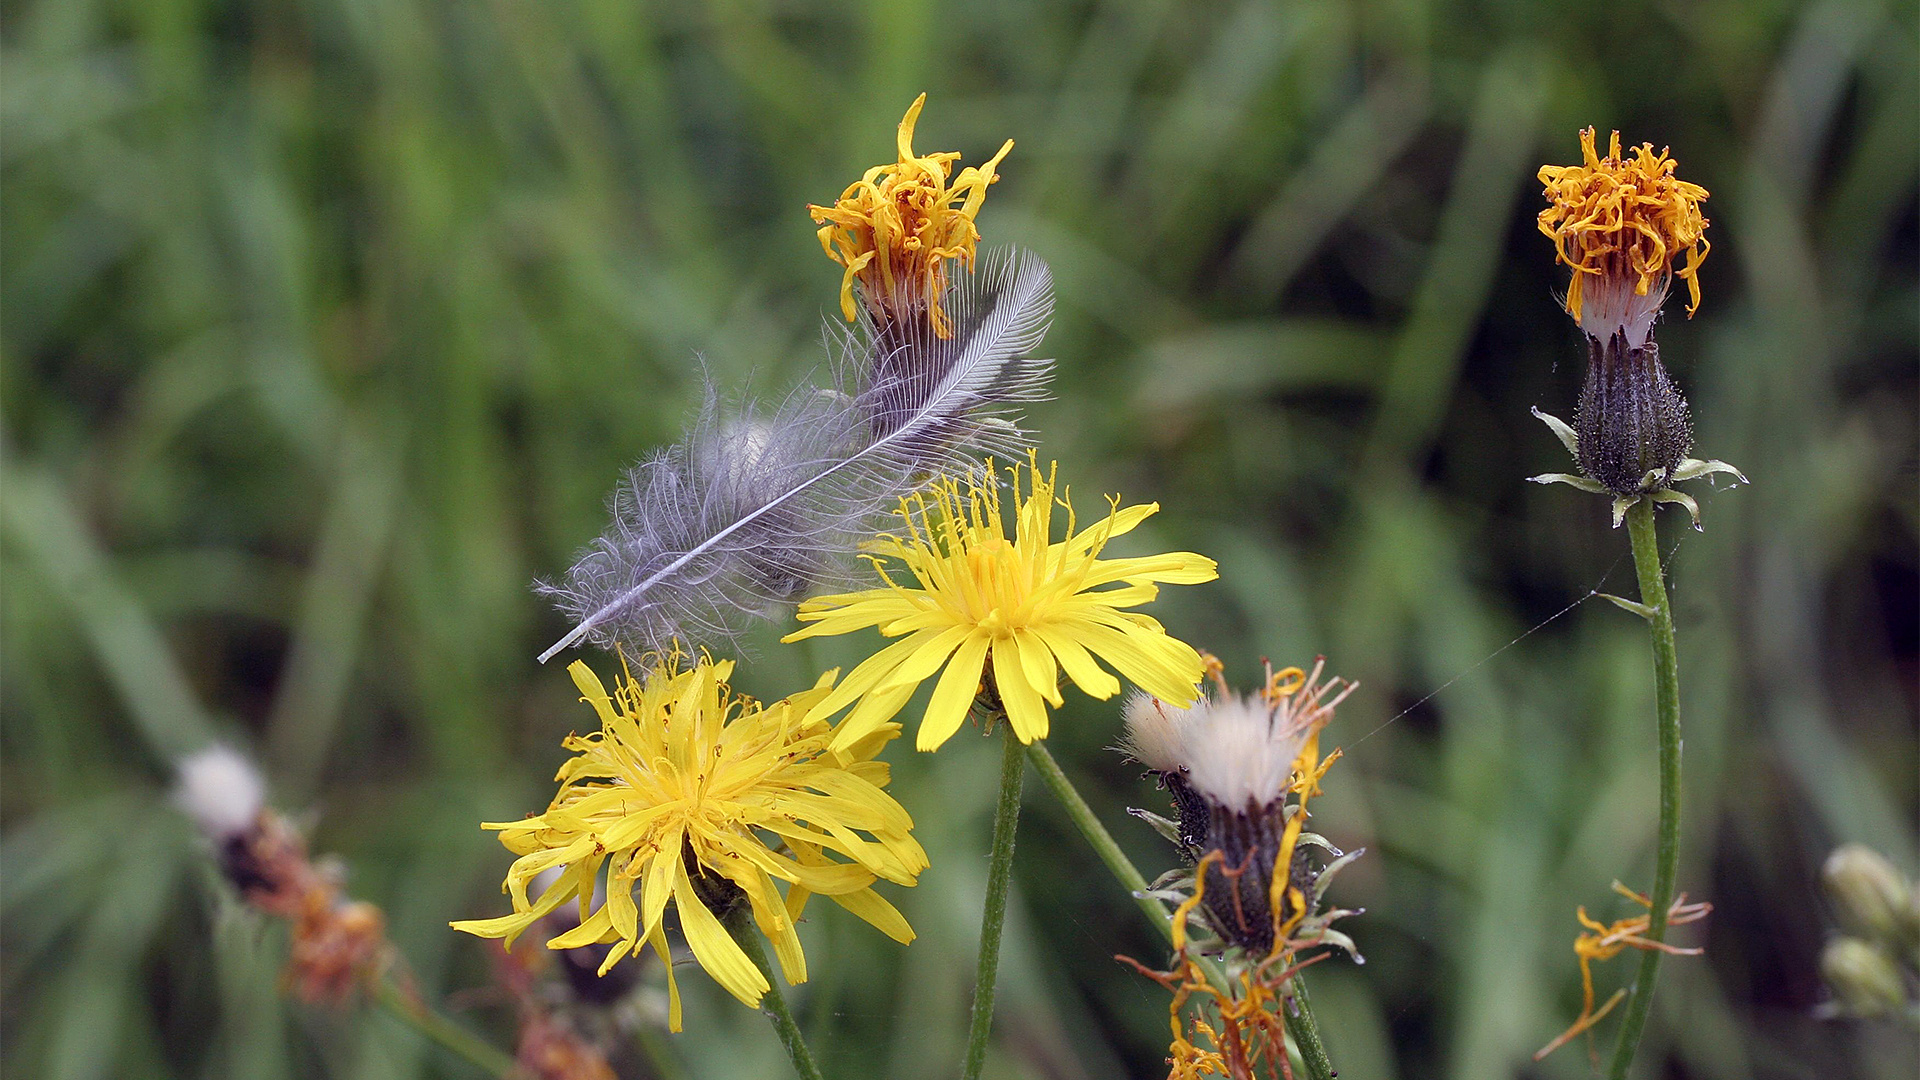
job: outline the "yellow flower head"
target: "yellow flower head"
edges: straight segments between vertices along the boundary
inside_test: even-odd
[[[808,205],[824,251],[845,268],[841,292],[842,313],[850,323],[857,317],[853,285],[857,277],[874,317],[899,318],[924,310],[938,337],[951,338],[953,329],[939,302],[947,282],[945,260],[958,259],[971,271],[979,235],[974,222],[990,184],[997,180],[996,167],[1014,145],[1010,139],[983,166],[963,168],[949,187],[948,178],[958,151],[916,155],[912,148],[914,128],[926,98],[923,92],[910,107],[898,127],[896,164],[875,166],[847,188],[832,207]]]
[[[1025,466],[1010,469],[1016,516],[1014,537],[1005,535],[1000,491],[990,468],[961,482],[945,478],[901,505],[906,535],[883,534],[869,546],[885,587],[809,600],[800,606],[799,620],[812,624],[784,639],[840,634],[873,625],[886,637],[906,636],[859,664],[813,711],[825,717],[859,700],[836,736],[835,749],[855,744],[899,711],[919,683],[945,667],[916,736],[919,750],[935,750],[958,729],[985,680],[994,688],[1018,737],[1028,743],[1049,734],[1049,706],[1060,706],[1059,669],[1089,695],[1104,700],[1120,690],[1120,683],[1093,660],[1097,655],[1155,697],[1182,705],[1193,702],[1204,668],[1200,655],[1148,616],[1127,610],[1155,599],[1158,583],[1197,584],[1217,577],[1214,560],[1186,552],[1122,559],[1100,558],[1107,541],[1132,530],[1158,509],[1157,503],[1120,508],[1116,497],[1102,522],[1079,531],[1068,498],[1056,496],[1055,467],[1042,477],[1032,454]],[[1051,542],[1055,506],[1066,511],[1066,540]],[[902,564],[915,585],[898,583],[887,560]]]
[[[1549,205],[1538,217],[1538,229],[1556,244],[1557,258],[1574,269],[1566,300],[1567,311],[1594,337],[1604,342],[1612,333],[1625,332],[1631,345],[1642,346],[1674,275],[1686,280],[1689,293],[1687,312],[1690,318],[1702,299],[1696,271],[1711,249],[1703,234],[1708,224],[1699,207],[1708,196],[1706,188],[1677,179],[1675,161],[1646,142],[1633,149],[1631,158],[1623,157],[1619,132],[1612,133],[1607,157],[1597,156],[1594,128],[1582,130],[1583,165],[1542,167],[1537,174]],[[1674,266],[1684,253],[1684,266]]]
[[[726,684],[734,665],[701,658],[689,669],[673,658],[656,665],[641,683],[624,677],[610,696],[590,667],[576,661],[568,671],[600,719],[601,730],[565,740],[576,756],[560,767],[560,791],[544,814],[517,821],[487,824],[517,856],[504,882],[515,913],[492,919],[452,923],[456,929],[508,942],[569,899],[579,902],[579,926],[548,941],[551,949],[615,942],[600,971],[648,943],[667,960],[663,915],[671,898],[693,956],[723,987],[751,1006],[767,992],[768,982],[708,905],[746,902],[759,929],[770,938],[787,982],[806,980],[806,962],[794,926],[811,894],[826,895],[900,943],[915,937],[901,914],[870,887],[879,878],[910,886],[927,863],[906,811],[885,791],[889,769],[872,758],[899,731],[898,724],[874,727],[830,757],[823,752],[835,731],[805,714],[827,694],[835,673],[826,673],[814,688],[766,706],[732,693]],[[536,899],[527,895],[530,881],[552,867],[562,872]],[[680,999],[668,964],[672,1029],[680,1028]],[[590,911],[604,868],[605,901]],[[773,880],[789,883],[783,900]]]

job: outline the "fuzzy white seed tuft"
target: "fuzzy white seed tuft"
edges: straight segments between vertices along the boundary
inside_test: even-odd
[[[1230,694],[1208,700],[1194,710],[1184,729],[1186,779],[1198,792],[1217,805],[1236,810],[1249,806],[1265,806],[1285,796],[1294,764],[1310,731],[1306,726],[1292,723],[1292,711],[1256,698]]]
[[[1663,275],[1652,282],[1644,294],[1637,291],[1637,279],[1631,275],[1591,275],[1584,284],[1580,322],[1584,331],[1597,341],[1604,343],[1617,333],[1624,336],[1630,349],[1641,349],[1646,347],[1671,285],[1671,276]]]
[[[182,758],[178,764],[179,779],[175,795],[176,803],[214,841],[225,841],[253,830],[264,804],[265,786],[259,771],[244,755],[226,745],[217,744]]]
[[[1185,755],[1182,743],[1181,729],[1186,719],[1197,709],[1204,708],[1204,701],[1189,709],[1170,705],[1140,691],[1135,691],[1127,698],[1123,711],[1127,731],[1119,749],[1146,768],[1162,773],[1179,771],[1182,767]]]

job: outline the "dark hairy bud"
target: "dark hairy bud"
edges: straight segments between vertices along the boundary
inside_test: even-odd
[[[1208,827],[1208,848],[1220,850],[1223,858],[1206,866],[1204,901],[1214,922],[1228,940],[1253,955],[1266,955],[1273,947],[1275,918],[1269,900],[1273,874],[1286,826],[1285,804],[1277,801],[1263,808],[1248,807],[1238,812],[1214,805]],[[1306,847],[1297,845],[1289,871],[1289,884],[1310,893],[1316,874]],[[1296,913],[1283,909],[1280,922]]]
[[[1688,406],[1661,363],[1656,343],[1649,337],[1644,347],[1631,348],[1623,334],[1613,334],[1605,343],[1589,337],[1589,364],[1575,420],[1579,465],[1585,474],[1618,495],[1637,495],[1648,488],[1648,473],[1659,472],[1651,487],[1664,487],[1678,465],[1687,458],[1692,439]]]
[[[608,969],[604,977],[600,973],[601,965],[615,946],[608,944],[595,944],[559,951],[559,965],[574,996],[583,1002],[599,1006],[610,1006],[625,997],[637,983],[638,966],[634,964],[618,964]]]
[[[1178,816],[1178,828],[1182,843],[1191,850],[1202,850],[1207,840],[1211,810],[1206,800],[1177,772],[1155,774],[1172,797]]]

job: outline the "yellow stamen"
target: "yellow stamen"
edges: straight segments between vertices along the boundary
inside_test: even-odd
[[[1263,695],[1269,702],[1290,696],[1305,685],[1306,675],[1304,670],[1296,666],[1291,666],[1276,672],[1270,672],[1266,685],[1263,690]]]

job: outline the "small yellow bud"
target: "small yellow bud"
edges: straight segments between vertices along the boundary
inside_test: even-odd
[[[1858,938],[1840,937],[1830,942],[1823,952],[1820,963],[1823,977],[1835,995],[1841,1012],[1853,1016],[1867,1018],[1897,1014],[1906,1007],[1905,989],[1895,964],[1882,950]]]
[[[1849,843],[1833,851],[1822,870],[1823,883],[1843,926],[1851,933],[1868,941],[1893,946],[1912,942],[1920,933],[1912,886],[1883,855],[1859,843]]]

